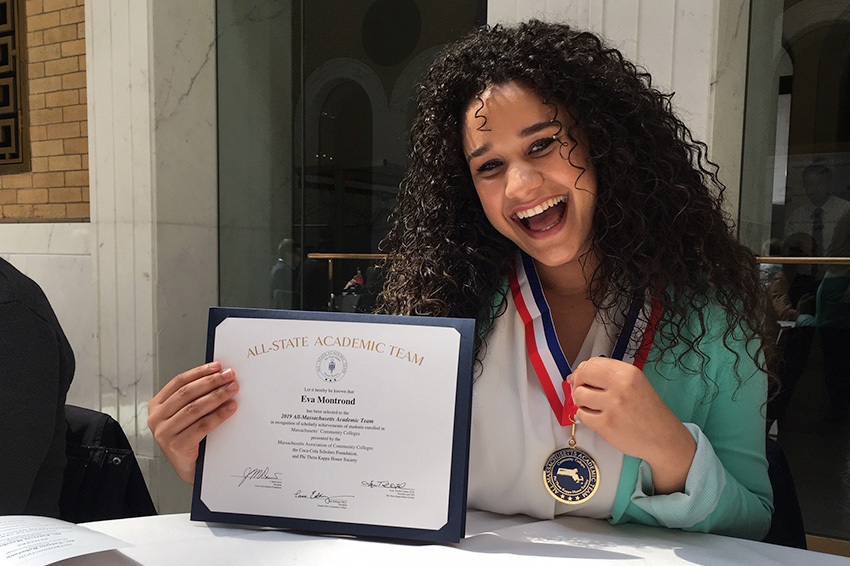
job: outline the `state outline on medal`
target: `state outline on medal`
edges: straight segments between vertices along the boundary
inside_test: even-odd
[[[596,492],[599,486],[600,472],[598,466],[591,456],[579,448],[573,447],[566,447],[556,451],[548,457],[543,468],[543,478],[544,484],[549,494],[557,500],[568,505],[577,505],[590,499]],[[570,489],[563,484],[561,478],[567,478],[576,488]]]

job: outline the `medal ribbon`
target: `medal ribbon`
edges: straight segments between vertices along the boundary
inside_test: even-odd
[[[524,325],[528,355],[553,411],[562,427],[574,424],[577,408],[572,399],[570,384],[566,381],[572,370],[558,342],[553,320],[532,257],[523,252],[519,252],[514,268],[510,271],[509,278],[513,299]],[[638,314],[643,306],[643,301],[637,298],[630,309],[612,354],[612,358],[631,362],[639,369],[643,369],[653,341],[654,332],[660,317],[660,304],[654,299],[648,325],[637,325]],[[643,334],[641,345],[633,359],[626,359],[625,354],[630,341],[639,333]]]

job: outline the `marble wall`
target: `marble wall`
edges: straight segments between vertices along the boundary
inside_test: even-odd
[[[92,217],[92,266],[96,298],[93,305],[99,345],[99,408],[116,416],[130,439],[161,513],[186,510],[190,494],[161,456],[146,424],[148,400],[175,374],[204,362],[207,308],[217,303],[216,101],[215,88],[215,4],[213,0],[163,2],[128,0],[96,0],[86,3]]]

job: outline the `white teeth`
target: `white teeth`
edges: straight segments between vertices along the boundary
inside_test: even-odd
[[[533,208],[518,212],[515,215],[520,219],[526,219],[535,216],[560,203],[566,201],[564,196],[559,197],[554,197],[540,204]]]

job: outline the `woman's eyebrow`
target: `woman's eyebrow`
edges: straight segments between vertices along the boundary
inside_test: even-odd
[[[485,144],[476,149],[469,153],[467,157],[467,162],[468,162],[475,158],[480,156],[489,151],[490,147],[490,143],[485,143]]]
[[[549,120],[549,121],[540,122],[527,127],[523,129],[520,133],[520,137],[527,137],[534,134],[553,126],[557,126],[559,124],[557,122]]]

